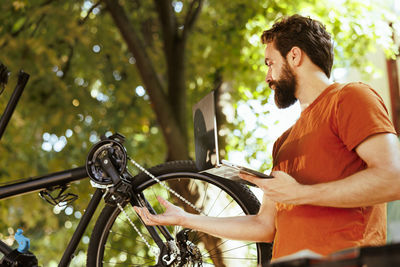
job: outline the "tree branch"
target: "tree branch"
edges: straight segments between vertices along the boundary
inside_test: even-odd
[[[27,20],[22,27],[16,32],[11,34],[14,38],[15,37],[17,36],[27,28],[29,29],[29,27],[34,23],[29,23],[28,27],[26,27],[28,19]],[[37,24],[35,28],[31,34],[30,36],[33,37],[40,25],[44,18],[45,18],[46,14],[42,14],[36,23]],[[42,3],[37,7],[34,8],[41,8],[51,4],[58,0],[48,0]]]
[[[41,4],[40,3],[40,7],[43,7],[52,3],[53,2],[58,1],[56,0],[48,0],[46,1]]]
[[[65,79],[65,76],[66,78],[68,72],[69,72],[71,65],[72,58],[74,53],[74,46],[70,44],[68,44],[69,52],[67,61],[62,69],[63,73],[63,77],[62,75],[61,79]]]
[[[183,33],[184,38],[186,38],[187,34],[192,28],[197,18],[200,13],[202,7],[203,1],[204,0],[193,0],[190,5],[189,9],[186,15],[185,20],[184,26]],[[196,5],[197,3],[197,7]]]
[[[30,36],[33,37],[34,37],[35,34],[39,28],[42,22],[46,15],[47,14],[42,14],[39,19],[36,23],[36,26],[32,32]]]
[[[176,36],[177,30],[177,24],[176,17],[173,10],[172,5],[170,0],[155,0],[154,2],[158,13],[163,34],[165,49],[166,57],[171,51],[174,39],[175,34]]]
[[[101,1],[99,1],[91,7],[88,11],[86,16],[83,19],[79,20],[78,25],[83,25],[89,17],[91,13],[92,13],[95,8],[99,6]]]

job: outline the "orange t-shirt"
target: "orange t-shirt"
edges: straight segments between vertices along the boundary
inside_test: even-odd
[[[395,133],[394,129],[382,100],[376,92],[367,85],[360,83],[352,83],[344,85],[334,83],[321,93],[315,101],[303,111],[298,121],[275,142],[273,151],[274,169],[283,171],[291,175],[301,184],[313,184],[327,182],[342,179],[366,168],[366,163],[355,153],[355,148],[364,140],[371,135],[379,133]],[[351,247],[369,245],[380,245],[386,243],[386,204],[355,208],[338,208],[307,205],[290,205],[277,203],[276,228],[273,251],[273,259],[294,253],[300,250],[309,249],[323,255],[326,255],[339,250]]]

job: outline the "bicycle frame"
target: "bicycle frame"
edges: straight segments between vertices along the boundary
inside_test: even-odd
[[[10,183],[0,187],[0,200],[16,196],[41,190],[50,189],[55,186],[61,186],[66,185],[72,182],[84,179],[88,177],[86,167],[79,167],[73,169],[52,173],[37,177],[24,179],[20,182]],[[84,213],[76,229],[67,246],[59,263],[58,267],[67,267],[72,259],[75,251],[101,200],[104,194],[102,189],[97,188]],[[160,248],[164,246],[163,241],[155,230],[155,226],[144,226],[148,229],[149,233]],[[142,206],[141,202],[144,202],[147,207],[152,210],[151,206],[147,202],[144,196],[137,196],[133,195],[131,199],[135,205]],[[172,240],[173,238],[164,226],[157,226],[163,236],[168,240]],[[0,252],[7,254],[13,250],[8,245],[1,241],[0,242]]]
[[[88,177],[85,167],[80,167],[72,169],[53,173],[52,173],[37,177],[32,178],[20,179],[21,182],[10,183],[0,187],[0,200],[3,199],[36,191],[50,188],[54,186],[61,185],[65,185],[75,181],[84,179],[84,178]]]
[[[57,186],[67,186],[69,183],[87,178],[88,174],[85,166],[77,168],[56,172],[36,177],[16,180],[13,182],[0,186],[0,200],[16,196],[41,190],[51,190]],[[96,188],[95,192],[86,209],[80,221],[63,254],[58,266],[64,267],[68,266],[79,243],[99,204],[104,193],[103,189]],[[17,84],[0,119],[0,140],[4,132],[27,83],[30,75],[20,70]],[[161,249],[163,245],[163,242],[157,233],[154,226],[146,226],[150,234]],[[136,205],[146,205],[151,208],[147,203],[147,200],[142,196],[132,196],[132,202]],[[5,255],[9,255],[13,249],[0,240],[0,251]],[[165,227],[157,227],[168,241],[173,239]],[[115,173],[112,167],[108,167],[108,171]],[[113,177],[116,183],[119,177]]]
[[[53,173],[38,177],[25,179],[25,181],[8,184],[4,186],[0,186],[0,199],[3,199],[13,197],[20,195],[50,188],[57,185],[66,185],[75,181],[84,179],[88,177],[85,166],[72,169]],[[97,188],[85,211],[63,255],[59,264],[60,267],[64,267],[68,266],[77,247],[84,233],[96,210],[103,195],[102,190],[98,189]],[[7,252],[5,253],[12,251],[4,242],[0,241],[0,251]]]
[[[20,182],[9,183],[2,186],[0,186],[0,200],[3,199],[37,191],[40,190],[50,189],[55,186],[65,186],[70,183],[75,181],[84,179],[88,177],[88,176],[85,166],[76,168],[48,174],[41,176],[19,180]],[[65,251],[59,264],[60,267],[64,267],[68,266],[77,247],[84,233],[96,210],[103,195],[102,190],[98,189],[97,188],[83,215]],[[30,75],[22,71],[19,72],[17,84],[0,119],[0,140],[4,132],[19,100],[27,83]],[[0,240],[0,251],[6,255],[14,250]]]

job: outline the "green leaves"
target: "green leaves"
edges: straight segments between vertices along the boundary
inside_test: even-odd
[[[165,155],[168,150],[144,84],[137,70],[137,63],[102,1],[77,1],[7,0],[0,7],[0,60],[13,72],[6,90],[0,97],[0,110],[3,111],[12,92],[19,69],[22,68],[32,76],[0,144],[0,183],[13,179],[38,175],[83,165],[90,146],[106,131],[120,132],[127,137],[126,143],[128,154],[146,166],[152,166],[165,160]],[[194,158],[191,124],[191,106],[211,90],[221,86],[221,99],[227,118],[221,129],[227,144],[223,152],[242,151],[243,158],[263,170],[271,168],[271,159],[268,151],[276,135],[269,126],[277,123],[271,103],[270,91],[264,81],[267,70],[263,59],[264,48],[259,40],[261,32],[270,27],[277,17],[298,13],[322,20],[335,39],[335,67],[357,66],[368,74],[374,71],[368,63],[367,55],[377,47],[383,48],[387,55],[393,57],[395,53],[388,22],[400,21],[390,11],[361,0],[326,1],[306,0],[298,1],[290,0],[208,0],[203,3],[202,11],[186,43],[185,70],[179,74],[185,77],[187,98],[186,107],[190,153]],[[71,233],[74,229],[64,227],[68,219],[75,226],[77,219],[62,215],[54,215],[52,210],[33,194],[0,203],[0,233],[6,236],[8,227],[25,226],[38,237],[47,236],[34,247],[44,263],[59,259],[65,232]],[[165,62],[163,37],[156,7],[157,1],[119,1],[140,37],[164,88],[168,86],[168,66]],[[179,26],[183,23],[191,1],[171,1]],[[73,188],[82,196],[72,207],[83,209],[91,191],[86,181]],[[52,144],[48,152],[43,147],[46,133],[66,140],[65,146],[57,153]],[[43,245],[60,243],[56,252],[48,253]],[[241,113],[244,108],[249,112],[254,121]]]

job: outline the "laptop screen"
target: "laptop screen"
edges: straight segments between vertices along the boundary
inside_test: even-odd
[[[215,101],[214,90],[208,94],[196,104],[193,107],[194,132],[195,150],[196,166],[200,171],[209,169],[215,167],[219,163],[218,148],[217,128],[215,110]]]

